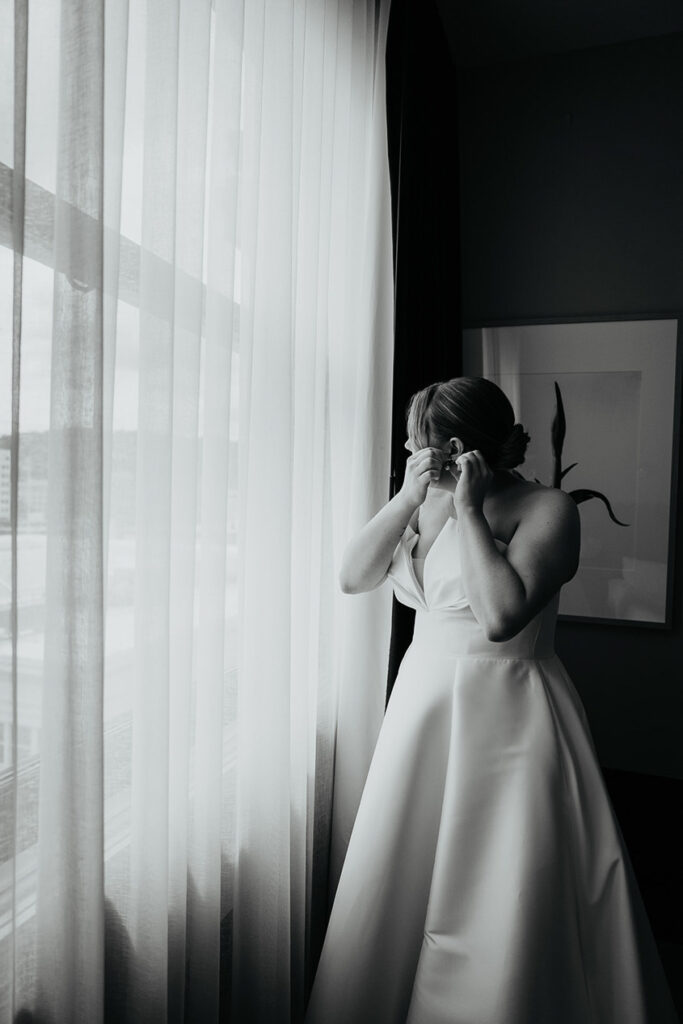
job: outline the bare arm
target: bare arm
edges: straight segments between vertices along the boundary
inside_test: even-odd
[[[406,500],[406,496],[399,491],[348,543],[344,552],[339,580],[343,593],[360,593],[374,589],[384,581],[396,546],[418,506],[414,505]]]
[[[458,515],[462,540],[461,557],[464,585],[472,611],[491,641],[504,641],[516,635],[575,573],[578,560],[579,534],[578,511],[573,500],[562,492],[557,491],[563,500],[544,501],[519,525],[505,554],[497,550],[490,528],[481,511],[469,510]]]
[[[348,543],[345,549],[339,576],[340,587],[344,593],[355,594],[374,589],[382,583],[386,577],[395,549],[405,529],[423,502],[431,479],[440,474],[442,455],[432,448],[425,448],[411,455],[407,461],[403,487]]]
[[[461,562],[465,589],[472,611],[491,641],[503,641],[511,638],[524,628],[565,582],[572,578],[578,566],[580,539],[580,522],[577,508],[572,498],[560,490],[549,489],[539,494],[518,525],[505,554],[498,550],[489,526],[477,501],[467,502],[465,490],[457,507],[461,539]],[[463,473],[473,477],[477,470],[467,469]]]

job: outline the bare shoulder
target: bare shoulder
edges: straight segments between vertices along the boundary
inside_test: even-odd
[[[577,571],[580,548],[580,520],[577,505],[570,495],[560,489],[533,483],[526,486],[521,486],[515,497],[517,525],[510,543],[509,552],[511,559],[519,559],[521,563],[528,562],[530,566],[545,571],[555,566],[559,583],[570,579]]]
[[[557,488],[545,486],[541,484],[523,482],[528,485],[523,487],[518,494],[517,500],[520,524],[531,522],[536,526],[543,524],[562,526],[572,528],[579,523],[578,509],[575,501],[569,494]]]

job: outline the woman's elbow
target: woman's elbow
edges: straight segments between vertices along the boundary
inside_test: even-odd
[[[498,618],[490,620],[486,623],[484,629],[487,640],[494,643],[501,643],[512,639],[520,630],[520,626],[505,618]]]
[[[363,592],[366,588],[362,585],[362,581],[344,568],[342,568],[338,575],[338,581],[341,591],[345,594],[357,594]]]
[[[338,580],[341,591],[345,594],[353,594],[358,592],[357,586],[351,581],[346,577],[340,574]]]
[[[386,573],[381,579],[374,582],[356,579],[347,575],[343,571],[338,575],[338,580],[341,591],[345,594],[358,594],[367,592],[377,588],[386,578]]]
[[[487,640],[494,643],[501,643],[512,638],[513,634],[507,632],[496,627],[488,627],[485,632]]]

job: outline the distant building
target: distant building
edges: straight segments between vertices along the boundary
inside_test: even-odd
[[[28,432],[21,435],[19,441],[18,530],[41,531],[45,528],[47,507],[47,470],[48,432]],[[6,434],[0,438],[0,524],[6,528],[10,522],[11,513],[10,496],[11,438]]]
[[[21,529],[41,530],[45,528],[47,515],[47,490],[48,484],[47,479],[28,477],[19,481],[19,498],[18,521]]]

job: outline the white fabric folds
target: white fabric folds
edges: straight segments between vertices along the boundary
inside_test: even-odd
[[[342,594],[337,579],[345,543],[389,498],[393,327],[391,212],[386,135],[384,62],[389,2],[370,0],[64,0],[3,5],[0,14],[0,275],[11,306],[0,305],[4,333],[0,411],[0,486],[10,461],[19,483],[0,492],[0,520],[11,511],[0,539],[0,713],[0,784],[4,832],[0,868],[0,1024],[27,1010],[41,1023],[216,1021],[231,1009],[233,1020],[272,1023],[302,1020],[313,955],[321,943],[329,890],[338,875],[383,714],[392,599],[384,590],[353,599]]]
[[[352,834],[306,1016],[306,1024],[595,1024],[677,1024],[677,1017],[626,850],[604,786],[583,705],[553,647],[558,596],[513,638],[497,644],[488,640],[468,606],[459,567],[458,521],[450,518],[425,557],[423,590],[410,563],[417,536],[408,526],[396,549],[388,574],[398,600],[416,610],[414,635],[397,675]]]

